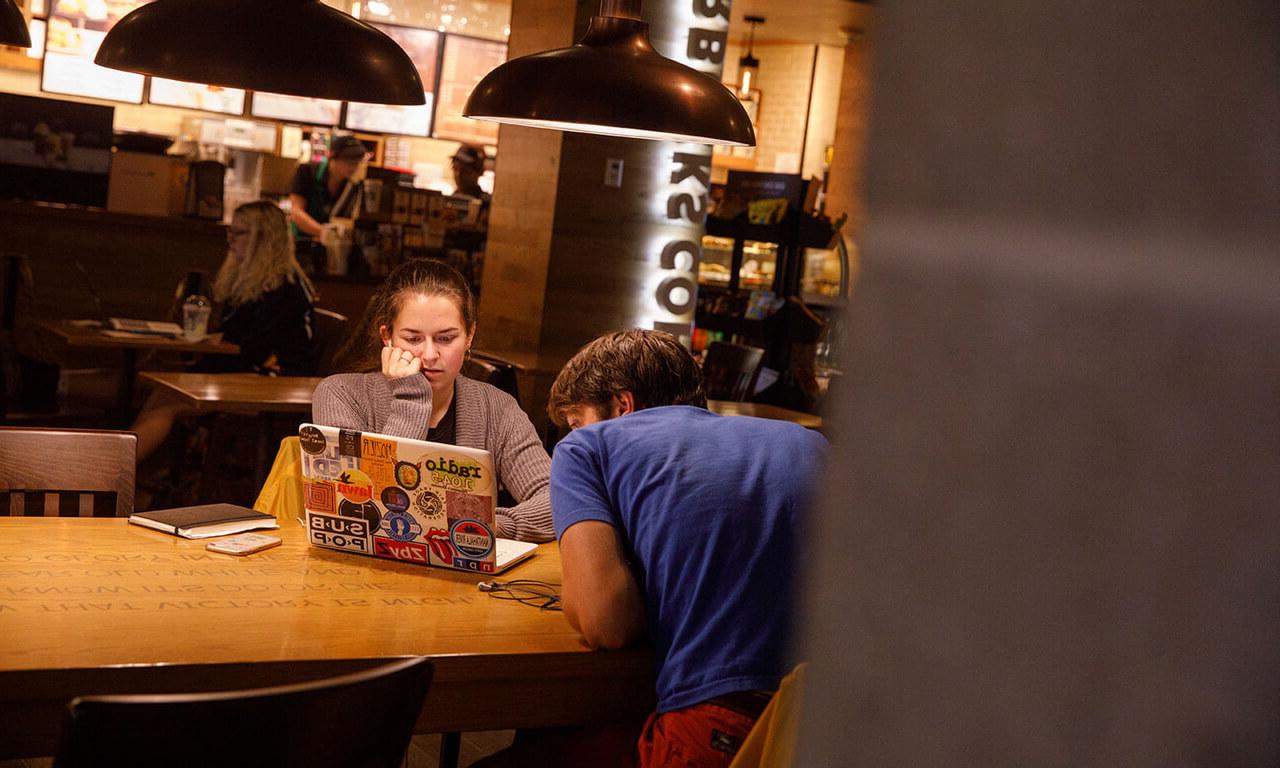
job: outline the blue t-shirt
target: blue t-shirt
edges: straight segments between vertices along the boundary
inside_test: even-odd
[[[689,706],[732,691],[775,688],[789,666],[786,657],[796,563],[796,548],[815,477],[822,464],[826,441],[821,435],[789,422],[734,416],[724,418],[699,407],[671,406],[644,410],[575,430],[556,446],[552,463],[550,495],[557,536],[584,519],[604,521],[618,529],[645,600],[648,627],[656,651],[658,713]]]

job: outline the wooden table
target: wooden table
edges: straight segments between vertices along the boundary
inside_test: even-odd
[[[249,373],[144,372],[138,375],[141,380],[149,382],[174,394],[184,403],[202,412],[254,414],[271,412],[292,413],[309,413],[314,390],[323,379],[319,377],[275,377]]]
[[[122,355],[122,376],[117,394],[116,415],[124,424],[128,424],[134,393],[134,381],[137,369],[138,350],[226,355],[239,354],[239,345],[221,341],[218,337],[210,337],[200,341],[189,341],[185,339],[142,335],[110,335],[96,322],[57,320],[38,321],[36,325],[60,347],[72,349],[100,349],[119,350]]]
[[[811,429],[820,430],[823,423],[822,417],[816,415],[771,405],[747,402],[712,400],[707,402],[709,410],[725,416],[749,416],[779,420],[789,421]]]
[[[142,372],[139,378],[173,394],[183,403],[203,413],[228,413],[258,415],[255,464],[255,483],[259,488],[265,480],[272,457],[273,413],[296,413],[309,414],[314,390],[322,379],[318,377],[273,377],[250,373]]]
[[[500,729],[584,723],[643,714],[655,704],[651,651],[590,652],[561,614],[491,597],[476,590],[477,576],[314,548],[297,521],[282,521],[283,546],[244,558],[210,553],[203,542],[186,540],[129,524],[123,519],[0,518],[0,758],[53,754],[67,700],[82,694],[224,690],[307,680],[366,668],[389,658],[426,654],[436,661],[436,673],[417,725],[418,732]],[[532,559],[497,577],[560,581],[558,546],[544,543]]]

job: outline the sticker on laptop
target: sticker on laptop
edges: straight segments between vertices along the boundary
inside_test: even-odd
[[[408,494],[400,488],[395,486],[388,486],[383,489],[380,496],[382,504],[390,512],[406,512],[410,504],[410,500]]]
[[[305,482],[304,487],[305,507],[316,512],[331,513],[335,511],[335,490],[333,482],[323,481]]]
[[[439,517],[443,509],[443,505],[440,496],[433,492],[429,491],[424,491],[417,496],[415,503],[416,508],[421,515],[432,518]]]
[[[453,549],[446,530],[442,528],[431,528],[426,535],[426,541],[431,551],[440,563],[447,565],[453,562]]]
[[[381,522],[380,533],[384,533],[396,541],[402,542],[416,540],[422,535],[423,529],[421,524],[411,515],[402,511],[397,512],[388,512]]]
[[[357,458],[361,458],[362,433],[355,431],[343,430],[339,429],[338,450],[342,455]]]
[[[397,484],[407,490],[415,490],[419,485],[421,481],[421,473],[418,465],[411,462],[402,461],[398,461],[395,466],[395,477]]]
[[[309,454],[317,455],[324,453],[327,443],[323,434],[319,429],[313,426],[304,426],[299,430],[300,445],[303,451]]]
[[[491,529],[478,520],[464,519],[450,523],[449,536],[450,541],[460,556],[475,559],[484,558],[492,552],[496,540]]]
[[[310,542],[321,546],[357,552],[363,554],[371,554],[369,523],[362,518],[344,517],[311,512],[307,514],[308,536]]]
[[[343,499],[358,504],[362,504],[369,501],[372,497],[372,482],[368,475],[359,469],[346,469],[337,477],[336,490]]]
[[[427,546],[418,542],[397,540],[380,537],[374,537],[374,555],[420,564],[426,564],[430,562]]]

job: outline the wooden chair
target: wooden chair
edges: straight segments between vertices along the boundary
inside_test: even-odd
[[[0,516],[123,517],[133,513],[134,503],[137,435],[128,432],[93,430],[0,428]]]
[[[704,385],[707,398],[714,400],[748,401],[753,395],[764,353],[764,349],[721,342],[712,342],[708,348],[706,358],[703,364]]]
[[[334,368],[335,357],[348,336],[350,323],[348,317],[336,312],[320,308],[313,309],[315,354],[317,366],[317,375],[325,376],[337,372]]]
[[[151,695],[84,696],[71,701],[54,768],[183,766],[189,768],[261,766],[308,766],[312,768],[398,768],[404,758],[434,670],[427,658],[409,658],[362,672],[301,684],[225,692]]]
[[[462,374],[469,378],[490,384],[511,395],[519,404],[520,396],[518,384],[517,369],[513,364],[494,356],[477,353],[473,351],[463,365]]]

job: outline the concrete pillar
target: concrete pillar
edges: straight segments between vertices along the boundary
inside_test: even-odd
[[[626,139],[502,126],[479,315],[479,342],[484,348],[522,360],[548,379],[577,348],[602,332],[631,327],[658,327],[687,335],[692,322],[711,154],[710,146]],[[728,26],[728,4],[666,0],[642,4],[653,45],[662,54],[719,78]],[[511,56],[568,45],[580,37],[600,3],[535,0],[512,5]],[[622,160],[622,182],[617,187],[605,185],[606,162]],[[547,382],[539,380],[530,390],[529,410],[540,414]]]
[[[1158,7],[1088,0],[1050,5],[1009,0],[972,4],[926,1],[879,5],[862,274],[850,324],[856,331],[832,409],[834,454],[811,539],[803,655],[813,660],[797,765],[1133,765],[1280,765],[1280,612],[1280,170],[1280,14],[1273,2],[1195,0]]]

